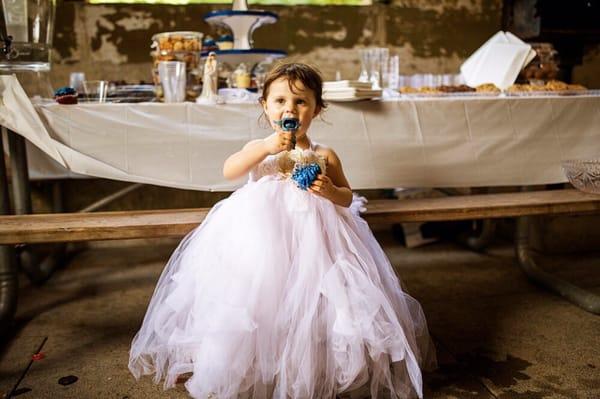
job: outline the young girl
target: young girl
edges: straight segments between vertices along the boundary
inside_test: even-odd
[[[141,328],[132,343],[129,367],[136,378],[153,373],[156,383],[163,379],[165,388],[174,386],[180,374],[193,373],[184,386],[194,398],[219,398],[329,399],[340,395],[402,398],[422,396],[421,366],[433,365],[434,355],[421,307],[415,300],[402,291],[390,263],[365,222],[358,214],[362,201],[353,197],[339,158],[333,150],[310,140],[308,130],[312,121],[325,107],[322,97],[322,79],[316,70],[304,64],[293,63],[276,66],[266,79],[261,104],[274,132],[264,139],[251,141],[225,161],[223,171],[225,178],[234,179],[249,173],[249,182],[226,199],[215,205],[203,223],[183,240],[172,256],[158,283]],[[298,177],[299,165],[318,165],[316,179],[311,183]],[[279,121],[293,117],[301,123],[295,132],[285,131]]]

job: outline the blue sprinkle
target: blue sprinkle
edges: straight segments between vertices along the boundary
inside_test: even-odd
[[[62,87],[56,90],[55,95],[56,96],[71,95],[71,94],[75,95],[77,94],[76,90],[70,87],[66,86],[64,87]]]
[[[297,186],[303,190],[307,190],[312,184],[317,177],[317,175],[321,173],[321,168],[317,163],[303,164],[296,164],[292,173],[292,179],[296,182]]]

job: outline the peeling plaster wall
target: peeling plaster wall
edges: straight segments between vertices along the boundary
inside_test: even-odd
[[[573,68],[573,80],[592,88],[600,88],[600,45],[591,45],[586,48],[585,51],[582,64]]]
[[[338,70],[344,78],[357,78],[360,68],[357,49],[366,46],[388,46],[392,53],[401,55],[400,73],[457,73],[460,65],[468,55],[501,28],[502,0],[393,0],[390,5],[378,4],[364,7],[344,6],[316,7],[306,6],[284,7],[263,7],[280,15],[278,23],[259,28],[254,35],[255,47],[286,50],[292,59],[314,63],[321,69],[326,79],[332,79]],[[125,80],[129,82],[151,81],[150,38],[154,33],[177,30],[192,30],[214,35],[214,31],[201,17],[210,10],[229,8],[226,4],[177,6],[163,5],[91,5],[80,2],[60,2],[58,6],[54,45],[52,80],[55,86],[66,85],[70,72],[83,71],[89,79]],[[600,86],[598,79],[599,47],[592,47],[584,60],[584,65],[575,69],[574,76],[592,87]]]
[[[263,7],[280,15],[278,23],[259,28],[254,35],[255,47],[281,49],[287,50],[292,59],[310,62],[319,66],[327,79],[333,78],[337,69],[345,78],[357,78],[359,71],[358,48],[366,46],[386,46],[401,57],[401,73],[429,72],[434,73],[455,73],[464,58],[501,27],[502,0],[396,0],[390,5],[376,5],[368,7],[337,6],[325,7],[296,6],[292,7]],[[224,5],[159,6],[153,5],[91,5],[83,3],[62,2],[58,5],[54,46],[52,80],[55,85],[64,85],[72,71],[84,71],[89,79],[122,79],[133,82],[141,80],[150,81],[150,38],[154,33],[176,30],[195,30],[214,35],[213,29],[203,21],[202,16],[210,10],[228,8]]]

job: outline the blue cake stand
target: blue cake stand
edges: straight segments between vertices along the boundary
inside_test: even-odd
[[[219,62],[225,62],[234,67],[242,62],[243,62],[251,69],[258,63],[268,58],[276,59],[285,57],[288,54],[284,51],[267,49],[233,49],[229,50],[218,50],[214,51]],[[205,58],[208,54],[208,52],[202,52],[200,57]]]

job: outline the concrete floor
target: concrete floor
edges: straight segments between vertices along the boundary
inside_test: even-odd
[[[426,398],[501,398],[530,399],[553,398],[600,398],[600,317],[585,312],[558,297],[530,284],[515,265],[511,244],[497,242],[484,254],[472,253],[450,242],[440,242],[408,250],[395,242],[388,230],[380,230],[377,235],[409,291],[423,305],[438,352],[440,369],[426,375]],[[148,378],[136,382],[127,370],[129,344],[140,323],[157,279],[176,242],[170,240],[144,241],[99,242],[79,254],[40,289],[23,282],[16,324],[10,337],[2,342],[0,357],[0,395],[10,391],[25,369],[31,356],[43,342],[44,359],[34,362],[19,386],[24,391],[18,398],[187,398],[181,383],[176,389],[165,392]],[[600,294],[599,253],[541,258],[545,268]],[[58,383],[59,377],[77,375],[78,381],[65,387]]]

